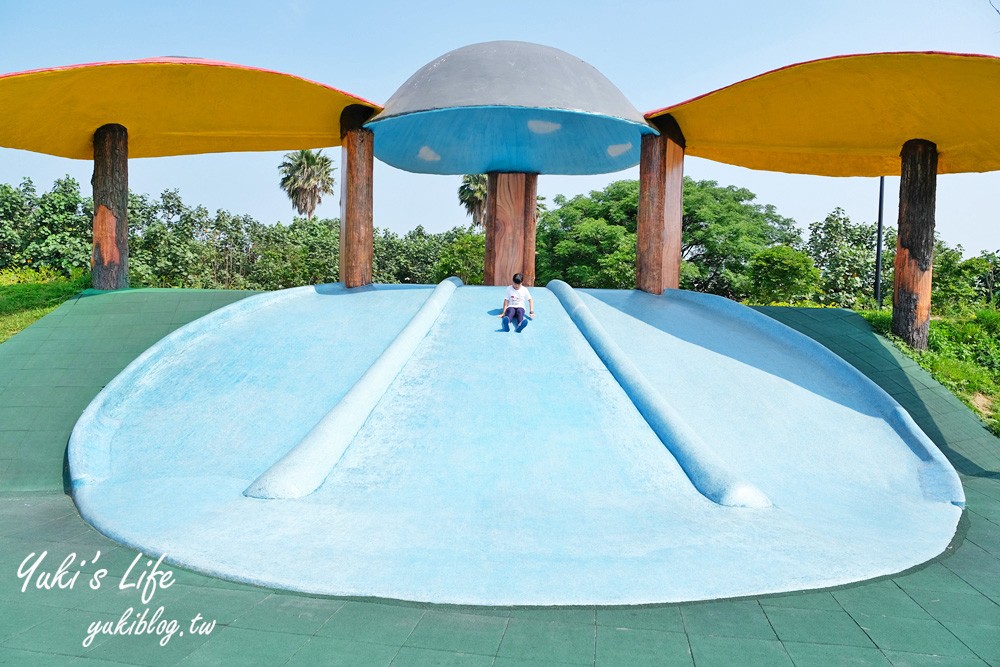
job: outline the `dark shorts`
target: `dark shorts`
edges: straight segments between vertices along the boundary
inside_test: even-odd
[[[525,310],[521,307],[516,308],[512,307],[508,307],[503,315],[515,324],[515,326],[519,326],[525,319]]]

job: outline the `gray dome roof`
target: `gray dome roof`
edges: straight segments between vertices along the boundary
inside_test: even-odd
[[[382,160],[405,170],[427,173],[483,173],[487,171],[521,171],[537,173],[603,173],[628,168],[638,162],[641,134],[655,132],[616,86],[593,67],[574,56],[554,48],[524,42],[496,41],[461,47],[430,62],[408,79],[387,102],[383,111],[368,124],[376,134],[375,153]]]
[[[447,53],[424,66],[408,79],[387,102],[377,120],[413,112],[454,107],[487,106],[514,106],[547,108],[580,111],[616,117],[645,124],[644,117],[607,78],[595,68],[577,57],[555,48],[531,43],[514,41],[495,41],[465,46]]]

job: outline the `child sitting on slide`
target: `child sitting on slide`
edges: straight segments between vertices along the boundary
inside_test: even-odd
[[[524,305],[527,301],[529,308],[529,316],[534,317],[533,301],[528,289],[522,285],[523,279],[523,274],[517,272],[513,277],[513,284],[507,287],[506,294],[499,317],[503,318],[504,330],[508,330],[508,323],[513,322],[518,333],[526,323]]]

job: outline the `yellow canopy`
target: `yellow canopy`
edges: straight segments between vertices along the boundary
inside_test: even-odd
[[[909,139],[925,139],[937,144],[939,154],[938,173],[982,172],[1000,169],[1000,58],[991,56],[925,52],[850,55],[802,63],[775,70],[676,105],[646,114],[648,120],[667,113],[674,116],[685,137],[687,154],[760,170],[835,176],[899,175],[901,146]]]
[[[272,71],[200,59],[166,58],[89,64],[0,75],[0,146],[81,159],[93,159],[93,132],[99,127],[113,122],[128,128],[130,158],[222,152],[288,150],[340,145],[340,114],[347,105],[358,104],[380,110],[380,106],[322,84]]]

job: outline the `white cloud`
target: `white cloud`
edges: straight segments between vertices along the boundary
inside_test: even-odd
[[[554,132],[562,128],[560,123],[541,120],[530,120],[526,122],[530,131],[536,134],[546,134]]]
[[[428,146],[424,145],[420,150],[418,154],[419,159],[430,162],[435,162],[441,160],[441,156]]]
[[[608,155],[612,157],[617,157],[622,155],[628,152],[632,149],[633,145],[632,143],[625,143],[621,144],[616,144],[608,146],[607,151]]]

